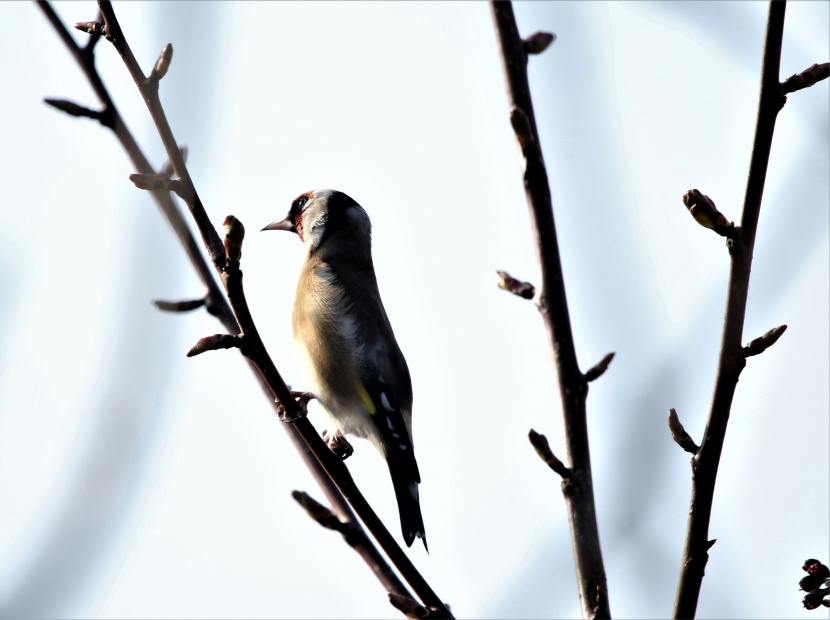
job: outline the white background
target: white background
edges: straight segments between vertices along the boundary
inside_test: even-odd
[[[415,435],[430,556],[416,545],[408,553],[433,587],[460,618],[575,617],[579,612],[565,509],[557,477],[540,462],[525,438],[529,427],[545,433],[563,457],[556,382],[541,322],[533,305],[495,288],[496,269],[537,281],[520,171],[489,8],[485,3],[117,3],[121,23],[145,71],[168,41],[176,48],[171,69],[160,88],[176,137],[190,148],[189,168],[213,222],[232,212],[248,226],[242,262],[250,305],[272,356],[289,383],[297,376],[291,352],[289,315],[303,248],[295,236],[254,232],[286,212],[294,196],[313,188],[340,188],[363,205],[373,220],[375,264],[384,301],[413,375]],[[132,166],[110,132],[89,120],[68,118],[40,102],[47,96],[98,104],[77,67],[34,3],[3,3],[0,210],[0,617],[387,617],[396,615],[366,566],[338,537],[309,520],[289,496],[297,488],[322,499],[239,353],[227,350],[189,359],[183,355],[198,338],[221,330],[208,314],[162,315],[150,300],[199,297],[201,286],[151,199],[127,181]],[[671,613],[690,496],[689,456],[671,441],[665,420],[672,406],[696,441],[702,436],[715,373],[729,265],[723,239],[695,224],[680,199],[693,186],[712,197],[728,218],[738,221],[753,135],[766,7],[765,3],[522,3],[515,5],[521,32],[553,31],[559,40],[530,64],[531,89],[549,173],[578,357],[584,371],[611,350],[618,354],[605,377],[591,385],[588,407],[597,506],[614,616],[665,618]],[[718,541],[711,551],[697,615],[702,618],[819,617],[801,609],[800,566],[808,556],[830,561],[828,533],[828,280],[828,81],[790,96],[777,124],[757,240],[744,342],[782,323],[790,327],[773,349],[749,360],[738,386],[720,469],[710,535]],[[781,77],[828,60],[829,3],[792,2],[787,9]],[[100,42],[98,65],[129,125],[157,167],[166,159],[142,102],[111,45]],[[369,444],[358,442],[349,465],[356,480],[396,537],[398,517],[386,466]],[[95,18],[95,4],[59,3],[67,23]]]

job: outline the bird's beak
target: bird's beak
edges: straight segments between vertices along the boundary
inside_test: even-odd
[[[296,232],[296,229],[294,225],[289,216],[284,219],[275,221],[271,223],[264,227],[261,231],[276,230],[286,231],[291,232]]]

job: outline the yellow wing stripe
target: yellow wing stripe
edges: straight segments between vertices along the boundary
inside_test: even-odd
[[[358,394],[366,410],[369,414],[374,415],[377,410],[375,405],[370,395],[361,382],[357,382],[357,388]]]

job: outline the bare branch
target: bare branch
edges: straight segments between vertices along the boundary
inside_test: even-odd
[[[328,529],[341,533],[344,539],[365,561],[376,576],[386,588],[390,596],[395,596],[412,600],[407,589],[368,538],[364,529],[354,520],[343,521],[333,511],[315,500],[305,492],[294,490],[291,496],[305,509],[309,516],[322,526]]]
[[[705,432],[699,449],[692,459],[693,486],[684,552],[673,614],[673,618],[694,618],[710,547],[709,530],[716,479],[732,403],[739,376],[746,364],[745,355],[741,344],[746,308],[753,251],[775,124],[783,99],[779,77],[781,52],[786,4],[776,0],[770,2],[764,47],[757,121],[740,226],[741,235],[728,245],[731,260],[729,285],[716,380]]]
[[[607,585],[599,538],[594,500],[586,412],[587,381],[578,366],[566,296],[552,207],[551,192],[536,125],[527,72],[528,55],[525,42],[520,37],[511,2],[491,0],[490,6],[496,29],[507,89],[511,123],[520,146],[522,155],[523,179],[533,233],[536,258],[541,274],[535,297],[548,336],[549,346],[557,371],[565,433],[566,459],[570,464],[569,477],[563,481],[563,492],[568,510],[582,613],[585,618],[610,617]]]
[[[234,336],[244,330],[246,343],[252,356],[258,356],[259,364],[251,364],[267,393],[278,398],[293,415],[299,412],[298,406],[267,354],[248,310],[242,287],[242,274],[236,262],[227,260],[225,249],[216,230],[210,222],[192,183],[181,152],[171,132],[159,100],[157,88],[149,87],[128,45],[109,2],[99,1],[104,27],[87,26],[87,30],[112,42],[126,64],[150,110],[168,153],[172,169],[183,185],[186,200],[201,232],[211,260],[221,277],[230,299],[235,301],[230,308],[218,288],[176,205],[171,201],[167,191],[153,191],[154,195],[188,251],[188,255],[208,288],[206,305],[210,312],[219,317]],[[285,425],[298,449],[339,514],[357,522],[344,498],[354,506],[389,556],[407,578],[424,601],[451,616],[441,601],[417,571],[355,486],[347,469],[327,448],[307,419],[303,419],[294,424]],[[39,0],[38,4],[84,71],[112,120],[110,124],[141,174],[150,175],[155,173],[124,124],[95,68],[91,45],[81,49],[74,41],[47,2]],[[377,553],[376,562],[384,563],[383,558]]]

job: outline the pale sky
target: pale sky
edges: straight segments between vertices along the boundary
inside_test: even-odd
[[[286,213],[294,197],[313,188],[339,188],[361,203],[373,221],[375,263],[381,294],[413,376],[415,442],[430,555],[416,545],[407,553],[458,618],[548,618],[580,615],[567,518],[558,478],[539,460],[525,437],[530,427],[546,434],[558,455],[564,455],[556,382],[541,320],[532,304],[496,289],[495,270],[538,282],[521,177],[489,8],[485,2],[118,3],[115,11],[146,72],[169,41],[176,51],[160,93],[177,139],[188,146],[191,176],[216,226],[231,212],[247,227],[242,264],[249,303],[272,357],[289,384],[300,377],[291,351],[290,312],[303,249],[296,236],[254,232]],[[296,488],[323,500],[240,354],[226,350],[188,359],[184,354],[199,338],[222,330],[207,313],[161,314],[150,301],[199,297],[202,287],[151,199],[127,181],[132,166],[111,133],[88,120],[68,118],[41,103],[44,96],[98,104],[78,68],[34,3],[0,3],[6,27],[0,46],[7,73],[2,104],[0,280],[0,616],[120,618],[393,617],[383,589],[339,535],[319,528],[290,498]],[[551,184],[578,360],[585,371],[611,350],[618,353],[606,375],[591,385],[588,410],[596,498],[612,613],[617,617],[664,618],[672,612],[691,489],[689,455],[672,443],[665,419],[672,406],[697,442],[702,436],[715,375],[729,264],[723,239],[695,224],[680,200],[691,187],[710,195],[730,220],[739,220],[753,135],[766,8],[765,2],[520,2],[515,7],[521,32],[555,31],[557,42],[530,63],[531,89]],[[830,562],[829,475],[830,89],[827,82],[790,95],[777,124],[755,251],[744,342],[782,323],[789,329],[772,349],[749,360],[737,389],[719,473],[710,535],[718,541],[711,551],[698,609],[699,618],[816,618],[801,608],[801,564],[808,556]],[[830,3],[790,2],[787,9],[781,79],[830,58]],[[96,49],[99,67],[123,116],[155,166],[164,164],[163,150],[141,99],[113,48],[103,40]],[[399,539],[397,510],[385,463],[368,443],[357,441],[348,467],[369,501]],[[95,19],[94,2],[64,2],[56,7],[67,23]]]

